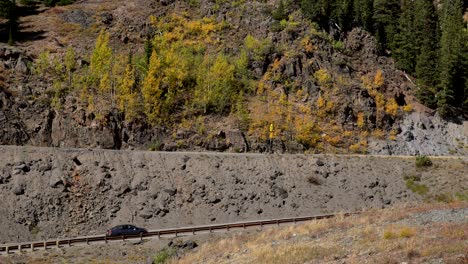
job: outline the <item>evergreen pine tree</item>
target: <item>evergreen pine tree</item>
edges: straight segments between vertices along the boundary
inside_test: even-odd
[[[273,19],[281,21],[281,20],[289,18],[287,12],[286,7],[283,0],[280,0],[279,4],[276,10],[273,11],[272,14]]]
[[[374,32],[373,25],[374,25],[373,16],[373,0],[354,0],[353,7],[353,11],[354,23],[357,25],[362,27],[369,32]]]
[[[414,74],[416,65],[416,59],[418,55],[418,44],[417,46],[418,37],[416,33],[419,29],[415,26],[415,2],[410,0],[403,0],[402,3],[402,13],[399,20],[398,32],[395,36],[394,43],[394,48],[392,51],[393,56],[395,59],[399,68],[405,71],[410,74]]]
[[[353,25],[353,13],[354,0],[337,0],[336,2],[336,6],[334,7],[335,13],[335,15],[337,22],[343,31],[346,32],[352,29]]]
[[[146,65],[144,66],[148,67],[149,65],[149,64],[153,49],[153,46],[151,38],[148,36],[146,39],[144,46],[145,56],[145,61]]]
[[[8,33],[8,42],[11,46],[14,42],[14,36],[18,28],[17,13],[15,1],[9,0],[0,0],[0,18],[3,18],[8,19],[7,27]]]
[[[467,114],[468,112],[468,61],[468,15],[466,15],[467,17],[465,24],[465,26],[463,32],[463,39],[462,43],[463,43],[462,57],[461,62],[462,62],[461,73],[464,78],[464,88],[463,105],[463,109]]]
[[[441,26],[442,30],[439,68],[440,76],[440,83],[438,97],[438,110],[442,116],[446,116],[450,115],[450,105],[461,105],[464,95],[463,73],[460,72],[462,55],[463,28],[462,11],[462,0],[444,0],[443,3],[441,15]]]
[[[375,26],[376,36],[381,46],[382,50],[388,48],[392,49],[395,44],[395,36],[397,32],[398,23],[400,12],[400,0],[374,0],[374,11],[373,18],[375,22]]]
[[[419,99],[425,104],[430,107],[436,107],[435,91],[434,87],[436,86],[438,78],[437,64],[437,50],[439,41],[437,38],[437,15],[432,0],[416,0],[414,8],[415,12],[414,22],[416,46],[420,50],[416,61],[415,74],[418,79],[418,83],[419,89],[417,94]]]
[[[327,29],[329,25],[330,16],[332,12],[332,8],[334,1],[332,0],[301,0],[300,4],[302,10],[306,17],[313,21],[318,23],[322,28]]]

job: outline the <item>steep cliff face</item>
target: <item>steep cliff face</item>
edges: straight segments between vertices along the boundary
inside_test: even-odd
[[[0,233],[0,242],[24,241],[67,236],[102,233],[109,226],[130,222],[150,228],[158,228],[307,215],[385,207],[394,204],[438,197],[463,196],[467,189],[467,158],[443,158],[433,159],[433,167],[417,169],[414,158],[395,157],[391,158],[323,155],[290,155],[169,153],[74,149],[62,149],[3,146],[0,150],[0,198],[2,202],[0,224],[10,227]]]
[[[221,3],[202,0],[195,5],[182,1],[148,1],[80,2],[70,6],[41,9],[39,13],[21,18],[25,35],[42,33],[40,37],[20,41],[17,48],[0,46],[0,66],[2,81],[0,92],[0,144],[118,149],[198,150],[241,152],[314,153],[359,153],[461,155],[467,154],[468,136],[466,121],[446,122],[416,101],[413,95],[416,88],[411,78],[396,68],[392,59],[378,55],[375,39],[359,27],[345,35],[339,32],[325,33],[305,19],[299,11],[293,12],[282,24],[271,16],[277,5],[272,1],[262,2],[250,1],[240,4],[225,2]],[[93,107],[83,95],[84,85],[76,80],[89,74],[90,55],[99,28],[110,32],[110,44],[116,58],[130,52],[138,59],[143,58],[146,39],[158,36],[170,37],[192,29],[184,43],[203,42],[205,37],[210,39],[205,47],[206,55],[220,53],[236,58],[245,52],[247,61],[242,75],[235,75],[245,87],[241,99],[228,103],[223,112],[193,110],[195,95],[190,85],[205,78],[190,79],[177,97],[179,101],[168,107],[168,121],[156,123],[149,121],[143,113],[134,120],[128,120],[128,113],[117,108],[112,95],[95,94]],[[76,57],[73,81],[64,80],[64,63],[66,50],[71,47],[76,51]],[[141,88],[147,66],[135,63],[137,90]],[[268,142],[268,123],[275,123],[273,143]],[[151,14],[159,21],[164,21],[170,29],[149,22]],[[194,63],[189,68],[191,73],[197,72],[203,63]],[[44,68],[44,53],[52,63]],[[211,34],[202,38],[198,34],[207,29]],[[201,23],[208,23],[204,29],[195,29]],[[177,65],[171,71],[183,66]]]

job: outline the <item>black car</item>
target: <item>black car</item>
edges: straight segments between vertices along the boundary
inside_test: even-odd
[[[106,236],[114,236],[133,235],[146,234],[148,231],[146,229],[137,227],[132,225],[119,225],[107,230]]]

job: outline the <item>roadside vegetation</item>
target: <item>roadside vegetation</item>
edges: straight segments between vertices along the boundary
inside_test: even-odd
[[[258,233],[232,235],[228,237],[203,244],[200,249],[181,257],[176,257],[166,263],[293,263],[343,261],[347,263],[394,263],[409,262],[416,263],[440,260],[446,263],[463,263],[467,260],[466,249],[466,243],[468,226],[462,217],[456,221],[443,221],[436,223],[429,220],[431,214],[441,214],[445,210],[461,210],[467,207],[466,203],[459,202],[447,204],[426,204],[414,207],[403,207],[381,210],[374,210],[355,217],[321,220],[293,226],[267,229]],[[429,221],[425,222],[427,217]]]

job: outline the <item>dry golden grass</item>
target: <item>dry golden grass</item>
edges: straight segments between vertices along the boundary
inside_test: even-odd
[[[401,220],[406,219],[413,214],[442,209],[468,208],[468,202],[458,202],[449,204],[425,204],[417,206],[401,205],[387,210],[371,210],[360,215],[349,217],[339,217],[332,219],[312,221],[307,223],[267,229],[259,233],[232,236],[231,238],[219,240],[202,245],[199,249],[178,259],[172,259],[169,263],[319,263],[340,260],[344,260],[348,263],[390,263],[413,262],[417,263],[437,258],[447,260],[447,263],[463,263],[467,253],[468,223],[430,223],[425,225],[396,223]]]

